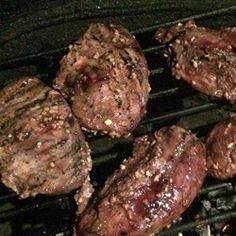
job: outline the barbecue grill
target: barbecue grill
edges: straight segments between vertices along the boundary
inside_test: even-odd
[[[66,52],[68,44],[76,40],[91,22],[110,22],[125,26],[136,36],[142,47],[147,59],[151,71],[150,82],[152,88],[147,109],[147,113],[137,128],[128,139],[114,139],[104,136],[87,134],[86,136],[92,150],[93,163],[92,180],[94,185],[97,189],[131,151],[133,137],[154,131],[165,125],[177,124],[190,129],[203,139],[205,135],[215,123],[228,117],[230,111],[235,111],[235,107],[226,102],[210,98],[193,90],[183,82],[174,80],[171,76],[162,53],[166,45],[158,45],[153,38],[154,33],[157,28],[167,26],[192,19],[196,20],[198,24],[210,27],[235,26],[236,20],[236,6],[235,1],[203,1],[200,6],[198,1],[135,1],[135,6],[133,1],[89,1],[81,2],[74,0],[67,3],[57,0],[52,1],[33,1],[29,3],[25,1],[1,3],[0,22],[0,86],[2,87],[15,78],[24,75],[32,75],[36,74],[45,82],[50,84],[58,68],[60,58]],[[22,235],[26,236],[47,235],[68,236],[73,234],[73,227],[76,217],[75,213],[76,207],[73,197],[74,192],[67,194],[53,197],[41,196],[24,200],[18,200],[16,194],[0,185],[0,235]],[[167,229],[157,235],[199,235],[203,236],[218,235],[236,235],[236,178],[226,181],[217,181],[207,176],[203,187],[195,201],[183,215]]]

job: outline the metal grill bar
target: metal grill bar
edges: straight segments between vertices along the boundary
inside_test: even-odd
[[[158,69],[154,69],[150,71],[150,74],[154,76],[155,75],[160,74],[164,72],[164,68],[156,68]]]
[[[235,11],[236,10],[236,6],[230,6],[232,7],[223,8],[209,12],[204,13],[176,20],[161,24],[151,25],[153,26],[143,28],[139,30],[131,31],[131,33],[136,34],[146,33],[152,31],[156,30],[157,28],[172,25],[181,22],[187,21],[193,19],[201,19],[205,17],[212,17],[223,14]],[[30,60],[36,59],[40,57],[58,54],[59,53],[63,53],[61,52],[66,51],[67,47],[60,47],[62,48],[52,49],[54,50],[49,50],[46,52],[42,52],[26,56],[8,60],[3,63],[0,63],[0,70],[12,64],[22,63],[27,62]],[[161,46],[156,46],[144,49],[144,53],[150,53],[165,48],[165,45],[159,45]],[[6,40],[9,41],[10,39]]]
[[[137,30],[132,31],[132,33],[137,34],[145,33],[156,30],[157,28],[162,27],[170,26],[181,22],[185,22],[191,20],[195,20],[209,17],[213,17],[224,14],[232,12],[236,10],[236,5],[233,6],[225,8],[221,8],[217,10],[212,11],[204,13],[191,16],[176,20],[165,23],[164,23],[153,25],[152,26]]]
[[[42,52],[29,55],[12,59],[6,61],[2,63],[0,63],[0,70],[3,70],[7,68],[12,66],[15,67],[22,64],[27,63],[28,65],[30,61],[38,59],[43,57],[48,56],[59,54],[66,50],[69,47],[62,47],[60,48],[51,50],[45,51],[47,52]]]
[[[156,236],[167,236],[171,234],[181,232],[188,231],[197,227],[197,226],[201,226],[215,223],[220,222],[226,221],[236,217],[236,211],[233,211],[225,213],[212,217],[210,217],[206,219],[199,219],[193,222],[188,223],[180,225],[181,226],[175,226],[169,229],[156,234]]]
[[[224,188],[227,190],[227,189],[231,189],[233,188],[232,183],[219,183],[221,184],[217,184],[212,186],[207,186],[202,188],[199,194],[202,195],[209,193],[211,191],[219,189]]]
[[[102,8],[94,10],[92,9],[84,9],[84,10],[62,15],[51,18],[45,20],[35,21],[33,22],[24,29],[15,32],[10,35],[8,35],[0,40],[0,45],[3,45],[11,40],[24,34],[33,32],[34,31],[53,26],[65,23],[76,21],[81,19],[102,18],[113,16],[124,16],[131,15],[135,14],[136,15],[154,12],[158,10],[159,6],[158,4],[150,4],[148,5],[143,5],[139,6],[139,5],[131,7],[113,8]]]
[[[5,195],[1,195],[0,198],[0,203],[2,203],[9,200],[10,199],[14,198],[15,196],[16,198],[16,193],[12,192],[14,193],[12,193]],[[0,217],[1,219],[1,215]]]
[[[49,228],[47,224],[46,228],[45,226],[38,227],[35,229],[24,230],[24,236],[40,236],[44,235],[55,236],[72,236],[73,234],[73,226],[70,224],[63,225],[56,223],[58,224],[52,225],[50,224]]]
[[[155,46],[143,49],[143,52],[146,54],[155,52],[162,49],[166,48],[166,45],[157,45],[159,46]]]
[[[50,50],[43,52],[33,54],[26,56],[16,58],[8,60],[2,63],[0,63],[0,70],[3,70],[7,68],[12,66],[17,67],[15,66],[20,65],[25,63],[29,64],[29,62],[46,56],[54,56],[57,54],[59,54],[66,51],[68,47],[61,47],[61,48]],[[167,46],[165,45],[159,45],[161,46],[156,46],[144,49],[143,52],[146,54],[160,50],[165,48]],[[155,69],[153,73],[155,74]]]
[[[110,153],[106,155],[101,156],[103,157],[98,157],[93,159],[93,165],[94,167],[97,166],[101,165],[109,161],[116,159],[118,155],[118,153]]]
[[[168,96],[173,95],[178,93],[180,89],[179,87],[174,87],[176,88],[172,88],[165,90],[153,93],[152,92],[149,96],[149,100],[153,100],[157,98]]]
[[[60,204],[66,201],[71,193],[70,194],[57,196],[39,203],[35,204],[30,204],[16,209],[14,208],[9,210],[1,211],[0,214],[0,222],[6,221],[12,218],[13,217],[34,211],[45,209],[46,209],[51,206]],[[16,196],[16,194],[11,194],[9,195],[5,195],[9,198],[7,199],[15,198]]]
[[[43,52],[33,54],[26,56],[16,58],[8,60],[2,63],[0,63],[0,70],[3,70],[7,68],[12,66],[16,67],[17,66],[25,63],[29,64],[29,62],[46,56],[54,56],[57,54],[61,54],[61,53],[66,51],[68,47],[61,47],[61,48],[50,50]],[[155,52],[166,47],[165,45],[160,45],[162,46],[157,46],[149,48],[144,49],[143,52],[146,54],[153,52]],[[154,71],[153,73],[155,74],[155,70],[152,71]]]
[[[176,118],[183,116],[186,116],[192,114],[198,113],[204,111],[213,109],[217,107],[218,107],[218,105],[214,103],[209,103],[207,104],[201,105],[194,107],[189,108],[176,111],[170,112],[170,113],[159,116],[153,118],[147,119],[141,122],[142,125],[145,124],[155,123],[162,120],[166,120]]]

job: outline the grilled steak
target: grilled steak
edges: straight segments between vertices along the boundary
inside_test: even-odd
[[[161,42],[170,42],[167,54],[169,59],[169,64],[171,68],[173,76],[177,79],[183,79],[194,88],[208,95],[226,99],[233,103],[236,103],[236,28],[224,28],[216,30],[202,27],[197,27],[194,22],[189,22],[184,25],[179,24],[168,29],[161,29],[157,31],[155,37]]]
[[[205,157],[205,147],[191,132],[176,126],[163,128],[151,135],[147,135],[136,139],[134,145],[133,156],[123,162],[118,170],[108,179],[93,205],[87,208],[84,212],[77,227],[77,234],[81,236],[86,235],[119,236],[124,235],[149,235],[159,231],[168,225],[175,219],[179,217],[188,207],[196,196],[202,184],[206,174]]]
[[[62,96],[35,78],[26,77],[13,82],[9,85],[0,91],[0,166],[1,180],[4,184],[12,189],[19,194],[20,198],[24,198],[38,194],[58,194],[68,192],[81,186],[87,180],[91,165],[90,151],[76,118],[73,116],[69,107]]]
[[[112,136],[121,136],[129,134],[137,125],[145,112],[150,87],[148,81],[149,72],[147,68],[146,60],[136,39],[127,30],[120,26],[97,24],[92,24],[81,38],[72,45],[69,46],[69,52],[60,62],[61,66],[54,83],[54,87],[60,90],[65,97],[70,99],[72,103],[72,109],[75,115],[78,119],[83,129],[95,132],[100,131],[103,133],[108,133]]]
[[[236,174],[236,135],[235,137],[236,131],[236,114],[234,114],[226,121],[221,122],[215,126],[209,134],[206,140],[207,154],[207,163],[208,173],[214,177],[221,179],[226,179],[232,177]]]

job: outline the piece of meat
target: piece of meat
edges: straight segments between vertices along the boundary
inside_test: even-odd
[[[139,45],[134,36],[121,26],[98,24],[91,24],[88,29],[82,37],[72,45],[70,45],[68,54],[64,56],[60,63],[60,68],[54,81],[54,88],[59,89],[65,97],[71,101],[72,105],[72,109],[83,129],[96,133],[98,131],[114,136],[124,136],[129,134],[137,125],[145,112],[150,88],[148,80],[149,72],[147,68],[147,63]]]
[[[56,194],[65,193],[82,186],[88,177],[91,166],[90,150],[78,123],[76,119],[72,114],[68,105],[60,94],[44,84],[35,77],[25,77],[13,82],[0,91],[0,165],[1,181],[7,186],[12,189],[22,198],[24,198],[38,194]]]
[[[120,167],[106,182],[104,187],[100,192],[92,205],[85,210],[77,226],[77,235],[82,236],[89,235],[112,236],[121,236],[125,235],[136,236],[143,236],[158,232],[180,216],[189,206],[197,194],[202,185],[206,173],[205,158],[205,146],[191,132],[177,126],[173,126],[163,128],[153,134],[140,137],[135,140],[134,145],[133,155],[122,163]]]
[[[232,114],[228,120],[218,123],[211,131],[207,137],[206,141],[207,155],[207,165],[208,173],[212,176],[216,178],[224,180],[225,179],[233,177],[236,173],[236,114]]]
[[[182,79],[184,80],[197,90],[208,95],[228,100],[232,103],[236,103],[236,28],[209,29],[204,27],[197,27],[194,22],[191,21],[183,25],[179,24],[168,29],[160,29],[156,32],[155,37],[160,42],[165,43],[169,42],[169,45],[167,53],[169,64],[171,68],[173,76],[177,79]]]

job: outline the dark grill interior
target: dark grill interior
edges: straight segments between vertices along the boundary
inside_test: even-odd
[[[83,4],[73,1],[64,5],[57,1],[49,1],[42,5],[33,1],[31,6],[8,4],[3,4],[3,10],[0,14],[2,21],[0,37],[0,82],[1,88],[13,79],[23,75],[37,74],[45,82],[50,84],[58,68],[58,64],[61,57],[66,51],[68,44],[76,40],[90,22],[111,22],[124,25],[136,35],[146,55],[151,73],[150,81],[152,89],[146,115],[138,127],[128,139],[114,139],[104,136],[86,135],[92,149],[93,165],[92,178],[94,186],[99,187],[104,181],[130,152],[133,138],[155,130],[163,126],[176,123],[192,130],[202,139],[215,123],[227,117],[230,111],[235,111],[235,107],[226,102],[212,99],[193,90],[183,82],[174,80],[171,76],[161,52],[166,45],[157,45],[153,39],[154,32],[158,27],[171,25],[178,22],[195,19],[199,25],[203,25],[211,27],[230,26],[235,26],[236,18],[236,6],[232,0],[224,4],[218,0],[215,5],[210,1],[206,1],[202,6],[193,1],[165,2],[142,4],[146,1],[138,1],[134,7],[132,1],[121,1],[113,5],[99,1],[87,1]],[[73,193],[52,197],[39,196],[33,199],[18,200],[16,195],[1,185],[0,190],[0,235],[71,235],[75,219],[75,204],[73,200]],[[217,181],[208,177],[198,197],[177,223],[157,235],[178,235],[179,231],[184,235],[211,235],[236,235],[236,183],[235,178],[229,181]]]

